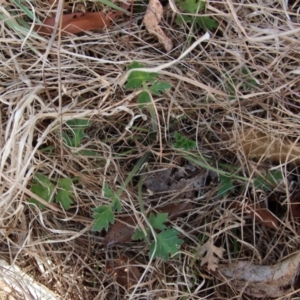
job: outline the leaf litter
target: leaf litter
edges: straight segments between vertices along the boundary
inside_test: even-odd
[[[107,15],[102,12],[87,12],[83,13],[83,12],[68,14],[62,14],[62,20],[61,31],[62,35],[69,34],[74,34],[79,33],[83,31],[96,30],[103,30],[110,26],[111,22],[118,17],[123,15],[123,12],[118,11],[116,12],[109,12]],[[50,17],[44,20],[43,25],[36,25],[34,29],[40,34],[45,35],[51,35],[53,31],[55,23],[55,17]]]
[[[284,297],[287,293],[291,293],[298,289],[299,279],[300,253],[297,253],[274,265],[257,265],[250,261],[238,261],[228,265],[219,265],[216,274],[218,277],[223,276],[237,289],[244,292],[250,296],[258,298],[277,298]]]
[[[37,43],[36,36],[28,34],[25,39],[20,38],[24,13],[16,3],[4,1],[1,6],[1,29],[3,34],[0,53],[2,62],[0,91],[1,121],[0,139],[1,209],[1,246],[2,253],[32,274],[38,274],[37,279],[66,298],[75,299],[130,299],[189,298],[218,299],[280,296],[299,299],[299,259],[292,258],[294,252],[299,250],[297,213],[299,185],[299,104],[299,48],[297,2],[291,1],[274,6],[272,1],[242,3],[235,1],[206,1],[205,15],[212,15],[219,28],[205,44],[189,48],[190,39],[197,39],[203,29],[199,23],[195,32],[188,21],[179,25],[172,22],[170,15],[165,15],[169,36],[176,37],[176,46],[168,56],[161,53],[161,49],[155,48],[134,17],[130,28],[131,42],[126,44],[127,38],[123,24],[111,24],[112,32],[94,30],[89,36],[83,31],[75,37],[67,34],[62,37],[60,61],[52,53],[43,64],[39,59],[45,51],[44,39]],[[179,164],[180,155],[170,139],[174,126],[185,129],[198,146],[190,152],[211,159],[210,163],[221,168],[223,162],[232,167],[232,174],[267,174],[266,170],[281,169],[283,176],[282,189],[278,195],[278,186],[271,184],[267,192],[251,180],[245,185],[238,180],[234,182],[234,188],[216,198],[218,187],[214,184],[207,193],[191,198],[195,185],[186,174],[177,180],[188,189],[183,192],[167,180],[157,193],[149,184],[155,211],[164,205],[188,202],[175,198],[192,199],[186,216],[179,213],[175,223],[185,235],[185,242],[180,261],[175,257],[169,262],[149,261],[143,252],[143,245],[136,243],[109,249],[117,257],[123,256],[117,250],[126,250],[140,255],[137,264],[146,266],[144,278],[140,288],[131,293],[118,288],[118,281],[107,280],[105,249],[101,248],[105,232],[90,234],[91,209],[99,204],[110,205],[102,196],[102,186],[107,180],[111,186],[122,183],[129,166],[145,147],[152,150],[156,160],[157,140],[149,134],[148,121],[136,119],[129,133],[123,126],[142,112],[135,104],[136,91],[125,91],[116,84],[133,57],[159,73],[160,78],[173,84],[172,92],[154,99],[162,127],[163,157],[171,169]],[[74,187],[75,195],[70,211],[63,213],[59,204],[46,202],[46,210],[41,211],[27,202],[33,195],[29,181],[37,171],[49,178],[78,175],[81,183]],[[102,160],[73,155],[68,147],[60,149],[57,131],[70,117],[81,119],[83,115],[93,121],[87,141],[79,147],[90,147],[101,156]],[[212,246],[226,249],[221,260],[217,254],[211,253],[219,262],[212,262],[220,276],[214,276],[207,263],[197,262],[191,269],[189,260],[202,232],[212,232],[215,236]],[[279,228],[268,226],[266,220],[273,218],[261,214],[261,209],[271,210],[268,206],[268,198],[275,194],[281,210]],[[43,21],[55,11],[44,2],[34,1],[35,13]],[[130,203],[137,207],[134,182],[121,200],[122,204]],[[11,248],[25,215],[27,229],[21,243]],[[241,69],[250,70],[252,80],[261,84],[248,86]],[[87,1],[88,11],[102,10],[96,3]],[[229,204],[235,201],[245,203],[245,210],[238,206],[231,210]],[[275,280],[273,270],[278,268],[282,280]],[[53,147],[54,151],[50,153],[40,151],[43,146]],[[247,265],[264,275],[247,272]],[[24,5],[30,10],[33,2],[24,1]],[[265,276],[265,270],[272,270],[272,277]],[[220,227],[212,227],[216,221],[220,221]],[[155,160],[150,167],[158,168]],[[151,118],[144,109],[142,113]],[[291,187],[291,178],[296,183]],[[51,51],[57,52],[54,46]]]
[[[173,49],[173,44],[172,39],[167,36],[162,28],[160,24],[163,16],[163,7],[160,1],[158,0],[150,0],[148,6],[147,10],[144,17],[143,21],[149,33],[154,35],[158,38],[159,42],[163,45],[166,51],[169,52]]]

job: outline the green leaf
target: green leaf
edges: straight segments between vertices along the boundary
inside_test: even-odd
[[[68,210],[73,202],[71,197],[70,197],[72,194],[65,190],[59,190],[56,195],[55,198],[56,202],[61,204],[65,210]]]
[[[218,24],[216,20],[208,16],[200,16],[178,15],[176,19],[177,23],[180,24],[187,23],[192,24],[197,23],[201,29],[205,30],[209,29],[210,30],[216,29],[218,26]],[[203,12],[205,9],[206,2],[201,0],[180,0],[176,2],[178,6],[183,12],[193,14],[197,14]]]
[[[266,174],[262,174],[255,178],[253,183],[255,187],[266,191],[274,189],[274,188],[278,183],[278,182],[282,180],[283,178],[282,172],[279,170],[272,170],[272,171]]]
[[[161,95],[161,92],[165,92],[167,89],[171,88],[172,85],[171,84],[167,82],[162,82],[158,81],[154,83],[150,89],[150,90],[153,94],[158,96]]]
[[[217,28],[218,26],[218,22],[214,19],[208,16],[200,16],[178,15],[175,21],[179,24],[187,23],[192,24],[196,23],[201,29],[206,30],[212,30]],[[180,0],[176,2],[178,6],[183,12],[193,14],[197,14],[203,12],[205,9],[206,2],[202,0]]]
[[[204,2],[206,1],[198,0],[179,0],[181,1],[176,1],[177,6],[185,12],[188,13],[193,13],[193,14],[204,11],[206,3]]]
[[[156,229],[163,230],[167,227],[162,223],[164,223],[168,221],[168,213],[157,213],[156,215],[152,213],[151,212],[149,219],[149,221],[152,227]]]
[[[113,210],[117,211],[118,213],[122,212],[122,208],[120,200],[116,197],[118,196],[115,196],[114,198],[111,206]]]
[[[114,214],[111,207],[109,206],[101,206],[91,210],[94,212],[93,216],[94,220],[94,224],[92,228],[92,231],[102,231],[104,228],[107,232],[109,225],[114,223]]]
[[[59,187],[63,189],[69,191],[67,192],[72,192],[72,186],[73,182],[72,179],[68,178],[62,178],[58,180],[58,183]]]
[[[73,195],[72,188],[72,180],[69,178],[63,178],[58,180],[58,184],[59,190],[56,195],[55,198],[56,202],[61,204],[65,210],[68,210],[73,202],[72,199]]]
[[[107,183],[105,183],[104,186],[104,197],[111,199],[112,199],[111,209],[112,207],[112,209],[118,211],[116,212],[121,212],[122,210],[121,203],[118,197],[109,187]]]
[[[104,189],[104,197],[111,199],[113,199],[113,198],[115,195],[109,187],[107,183],[105,183],[104,186],[103,191]]]
[[[155,81],[155,80],[158,75],[158,73],[152,73],[141,71],[132,71],[128,77],[127,82],[125,86],[125,88],[132,89],[137,89],[141,87],[142,87],[143,83],[146,82],[151,82]]]
[[[118,6],[112,2],[108,0],[101,0],[99,1],[106,5],[116,10],[117,10],[121,11],[126,14],[130,13],[126,10]]]
[[[135,61],[132,62],[132,63],[127,66],[127,68],[128,70],[138,68],[143,68],[144,66],[144,65],[139,63]]]
[[[145,232],[140,229],[137,229],[132,236],[131,239],[135,241],[135,240],[146,239],[147,236],[149,236],[150,230],[148,227],[146,230],[146,235],[143,233]]]
[[[152,242],[149,249],[150,251],[150,258],[154,254],[154,258],[159,257],[166,261],[169,259],[169,254],[173,255],[177,253],[178,251],[179,246],[184,242],[183,240],[178,238],[179,232],[175,229],[171,228],[164,231],[156,235],[156,251],[154,252],[155,248],[155,241]]]
[[[201,17],[196,17],[195,22],[196,23],[198,24],[201,29],[206,30],[213,30],[217,28],[218,26],[218,22],[214,19],[208,16],[199,16]]]
[[[143,91],[139,94],[138,99],[139,100],[137,100],[140,105],[140,109],[141,108],[145,105],[143,104],[151,103],[151,98],[148,92],[147,91]]]
[[[176,148],[180,148],[186,150],[186,151],[191,149],[196,148],[196,142],[192,140],[188,139],[177,132],[175,132],[174,135],[175,140],[174,147]]]
[[[34,183],[31,189],[32,192],[44,200],[50,203],[53,197],[55,187],[51,182],[48,177],[45,176],[39,173],[36,173],[33,182]],[[33,198],[30,198],[28,202],[36,204],[42,210],[45,206],[38,201]]]
[[[247,68],[243,68],[242,71],[242,79],[244,83],[240,86],[246,90],[252,90],[256,87],[258,86],[258,82],[252,77],[250,72]],[[239,82],[237,78],[235,82],[236,83],[238,83]]]
[[[75,119],[66,122],[67,126],[69,127],[67,131],[69,133],[63,133],[63,139],[66,145],[70,147],[79,147],[83,138],[88,136],[84,133],[84,131],[91,123],[89,120]]]
[[[194,23],[198,24],[201,29],[206,30],[213,30],[217,28],[218,26],[218,22],[214,19],[208,16],[200,16],[196,17],[185,15],[179,15],[178,17],[177,15],[176,22],[180,25],[184,23],[184,22],[188,24],[194,24]]]
[[[219,189],[217,195],[217,197],[220,197],[225,195],[230,191],[234,192],[234,188],[231,177],[225,176],[220,174],[219,176],[220,180],[220,184]]]

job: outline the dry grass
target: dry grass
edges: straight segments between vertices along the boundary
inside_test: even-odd
[[[138,108],[136,91],[130,91],[119,85],[128,65],[134,60],[152,68],[175,60],[189,47],[191,42],[203,35],[203,31],[191,32],[188,27],[175,25],[173,12],[169,7],[164,22],[167,33],[174,41],[175,49],[167,54],[151,35],[140,25],[144,13],[135,13],[130,28],[127,19],[120,20],[105,32],[90,32],[56,39],[49,44],[49,39],[30,34],[20,35],[5,22],[1,22],[0,63],[0,124],[0,258],[16,264],[40,283],[57,292],[61,299],[248,299],[252,298],[235,290],[231,283],[216,279],[206,266],[201,266],[196,255],[202,236],[214,235],[214,244],[225,249],[221,263],[232,263],[238,259],[247,260],[262,264],[273,264],[299,248],[298,225],[289,214],[290,193],[299,189],[299,169],[297,163],[290,162],[288,153],[276,160],[260,151],[259,155],[247,150],[243,143],[247,134],[251,130],[267,136],[271,140],[289,141],[292,147],[297,147],[300,133],[299,101],[300,93],[300,80],[299,1],[234,1],[209,1],[205,11],[218,21],[219,27],[208,41],[199,45],[178,62],[161,72],[160,79],[172,83],[172,90],[155,99],[155,107],[159,120],[158,133],[153,131],[153,123],[148,109]],[[181,231],[185,241],[179,258],[172,258],[167,263],[159,259],[150,262],[145,242],[131,242],[107,249],[102,244],[105,232],[98,233],[92,232],[92,208],[109,203],[103,196],[102,188],[105,181],[114,191],[120,187],[140,157],[149,150],[153,154],[147,166],[148,172],[184,164],[184,158],[172,148],[174,131],[197,141],[197,149],[192,151],[207,158],[214,167],[225,163],[240,176],[251,178],[269,169],[281,169],[285,179],[278,188],[271,191],[256,190],[250,182],[234,181],[236,191],[221,198],[216,197],[219,187],[214,180],[201,196],[190,199],[193,207],[188,216],[173,221],[173,226]],[[37,171],[53,179],[79,177],[74,187],[74,204],[66,213],[58,204],[48,203],[43,211],[27,202],[32,195],[31,189],[33,177]],[[234,200],[266,203],[272,198],[278,210],[273,212],[282,220],[279,231],[268,228],[248,217],[242,227],[243,214],[228,209],[228,205]],[[143,277],[137,288],[125,289],[116,283],[105,271],[106,260],[125,253],[136,259]],[[66,121],[76,118],[88,119],[93,123],[86,131],[88,136],[78,148],[69,149],[62,143],[61,134],[66,128]],[[136,179],[131,182],[121,198],[124,215],[138,214],[138,207]],[[30,21],[15,4],[5,0],[0,12],[10,20],[17,17]],[[34,1],[36,16],[41,20],[56,10],[44,1]],[[148,201],[145,193],[145,209],[183,200],[171,194],[157,202]],[[99,157],[82,156],[78,151],[88,149],[98,152]],[[89,10],[101,9],[101,5],[91,2],[85,2]],[[56,147],[52,153],[40,150],[49,146]],[[76,7],[76,2],[69,2],[66,11]],[[296,293],[287,299],[298,299],[300,294]],[[127,128],[134,117],[133,127]],[[21,3],[30,8],[29,2]],[[250,79],[254,86],[249,88]]]

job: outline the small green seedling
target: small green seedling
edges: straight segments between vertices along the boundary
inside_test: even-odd
[[[177,132],[175,132],[174,135],[175,141],[174,146],[175,148],[180,149],[180,148],[185,150],[187,151],[196,148],[196,141],[192,140],[189,139],[182,135]]]
[[[254,187],[265,191],[272,191],[276,186],[283,178],[282,172],[279,170],[272,170],[266,173],[263,173],[254,178],[252,182]],[[235,175],[228,175],[228,176],[219,174],[221,175],[219,175],[220,182],[217,197],[221,197],[226,195],[230,192],[234,192],[235,188],[233,184],[233,180],[235,179]],[[246,178],[244,179],[248,180],[250,179]]]
[[[230,192],[234,192],[235,189],[232,181],[232,177],[231,176],[227,176],[220,174],[219,177],[220,180],[219,187],[217,195],[217,197],[222,197],[226,195]]]
[[[75,147],[75,148],[79,147],[83,139],[83,138],[87,137],[87,136],[84,131],[92,123],[88,120],[80,119],[74,119],[66,122],[68,128],[66,132],[67,133],[63,133],[63,140],[65,144],[69,147]]]
[[[272,170],[268,172],[260,174],[260,175],[253,180],[254,187],[266,191],[272,191],[276,186],[278,183],[279,182],[283,180],[283,176],[282,171],[278,170]]]
[[[167,82],[157,80],[158,73],[152,73],[141,71],[132,71],[128,77],[127,82],[124,88],[131,89],[143,89],[139,95],[138,99],[138,103],[142,106],[147,103],[151,103],[151,95],[155,95],[158,96],[162,93],[169,89],[172,85]],[[134,61],[127,68],[128,70],[133,69],[143,68],[144,65]]]
[[[104,193],[104,197],[110,199],[111,203],[108,205],[102,205],[91,210],[95,213],[93,213],[94,225],[93,223],[92,231],[101,231],[104,229],[107,231],[110,224],[113,224],[115,220],[114,213],[117,212],[121,212],[122,210],[120,199],[120,197],[127,186],[132,179],[138,172],[142,166],[147,161],[150,154],[149,151],[142,156],[128,176],[122,185],[115,194],[105,182],[103,189]]]
[[[237,169],[236,167],[220,163],[219,162],[219,166],[223,166],[223,170],[210,165],[214,163],[208,160],[210,159],[204,159],[204,157],[194,154],[188,155],[182,152],[181,152],[184,158],[197,166],[214,172],[219,175],[220,182],[217,197],[222,197],[226,195],[230,192],[234,192],[235,188],[233,181],[236,180],[244,182],[249,182],[250,179],[253,183],[253,187],[261,189],[265,191],[272,191],[278,184],[283,178],[283,173],[279,170],[272,170],[266,173],[261,174],[255,178],[248,178],[237,174]],[[225,171],[224,169],[231,170],[229,171]],[[176,151],[180,152],[180,148]],[[234,173],[232,170],[235,170]]]
[[[107,6],[112,8],[113,9],[120,11],[126,14],[129,14],[128,10],[125,9],[117,5],[111,1],[107,0],[99,0],[99,2],[100,2]]]
[[[97,207],[91,210],[94,212],[93,216],[94,220],[94,224],[92,228],[92,231],[100,231],[104,229],[107,231],[110,224],[113,224],[115,219],[114,214],[114,212],[121,212],[122,210],[121,203],[117,195],[114,193],[112,191],[106,183],[105,182],[104,189],[104,197],[111,199],[112,201],[110,205],[105,205]]]
[[[181,15],[181,14],[177,16],[176,20],[178,24],[182,24],[185,23],[190,24],[194,27],[196,23],[201,29],[206,30],[213,30],[217,28],[218,26],[218,22],[214,19],[208,16],[203,16],[199,15],[195,16],[193,15],[198,14],[204,12],[206,4],[206,2],[202,0],[177,0],[176,3],[177,5],[186,15]],[[192,14],[191,15],[187,15],[188,14]]]
[[[245,67],[240,70],[239,69],[239,74],[236,74],[231,76],[226,73],[224,75],[226,82],[227,88],[229,92],[231,100],[235,100],[237,96],[237,93],[245,93],[253,91],[258,85],[259,87],[259,82],[251,73],[252,70]]]
[[[153,95],[158,97],[162,93],[169,89],[172,85],[166,82],[160,81],[157,79],[158,73],[149,72],[134,70],[129,74],[125,88],[130,89],[139,89],[140,91],[137,101],[139,103],[139,107],[142,108],[147,105],[149,108],[152,120],[152,125],[154,133],[157,131],[157,117],[154,106]],[[144,67],[144,65],[134,61],[127,68],[128,70],[135,69],[139,69]]]
[[[73,119],[66,122],[67,128],[68,129],[64,129],[62,134],[63,140],[64,145],[69,148],[77,148],[81,146],[83,139],[89,137],[85,134],[85,130],[92,124],[89,120],[81,119]],[[88,157],[98,157],[102,158],[100,154],[95,151],[88,149],[81,149],[79,150],[74,153],[79,154]],[[51,154],[55,151],[56,147],[55,145],[53,145],[46,147],[38,150],[45,153]]]
[[[55,196],[55,199],[56,203],[60,203],[66,211],[67,210],[71,207],[71,206],[73,202],[72,198],[73,196],[72,186],[73,184],[72,180],[69,178],[62,178],[57,180],[58,188],[58,190]]]
[[[77,180],[77,178],[69,179],[71,178],[61,178],[54,180],[56,184],[53,184],[49,178],[45,176],[40,173],[36,173],[34,177],[33,184],[31,188],[32,192],[44,200],[50,203],[53,201],[62,205],[65,210],[69,209],[73,202],[72,197],[73,199],[73,193],[72,189],[73,181]],[[29,202],[37,205],[40,209],[44,209],[45,205],[41,203],[33,198],[29,198]]]
[[[170,255],[175,255],[178,251],[179,247],[183,244],[184,241],[178,237],[180,232],[173,228],[168,228],[165,224],[168,220],[168,213],[159,213],[155,214],[151,213],[148,220],[152,230],[148,227],[145,232],[138,228],[132,237],[132,240],[136,240],[143,239],[147,242],[152,239],[150,237],[154,234],[155,236],[149,247],[149,256],[154,258],[161,257],[164,261],[168,261]],[[158,233],[154,230],[161,231]]]

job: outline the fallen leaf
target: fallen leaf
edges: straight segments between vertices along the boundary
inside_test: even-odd
[[[229,141],[235,146],[241,146],[245,154],[250,157],[269,159],[275,162],[283,163],[288,162],[300,163],[300,143],[293,143],[290,139],[277,138],[265,133],[259,131],[254,129],[246,131],[240,134],[236,143],[232,143],[234,138]]]
[[[186,199],[190,199],[194,198],[195,191],[199,192],[205,187],[208,177],[213,177],[207,170],[203,170],[199,169],[192,165],[186,164],[185,166],[171,169],[169,168],[154,172],[148,175],[145,179],[143,183],[151,194],[162,193],[171,194],[169,193],[176,194],[176,198]]]
[[[113,276],[118,283],[122,286],[126,288],[129,288],[138,283],[139,280],[141,276],[139,269],[134,265],[134,261],[129,258],[128,256],[124,255],[123,255],[118,258],[111,260],[107,260],[106,263],[106,271],[108,275]]]
[[[156,193],[167,192],[169,188],[168,184],[169,182],[172,170],[171,168],[167,168],[167,169],[160,170],[153,173],[152,173],[146,177],[143,183],[151,193]]]
[[[134,233],[136,229],[136,225],[135,227],[136,222],[133,218],[129,216],[129,217],[120,218],[110,227],[105,236],[103,244],[107,247],[110,247],[116,244],[130,242],[131,238]]]
[[[207,242],[199,247],[199,250],[196,257],[201,259],[201,266],[202,266],[207,263],[207,267],[209,271],[210,270],[215,271],[218,265],[219,259],[222,259],[224,250],[222,247],[218,247],[214,246],[212,237],[211,239],[210,237]]]
[[[102,12],[93,12],[81,13],[83,12],[62,15],[62,34],[74,33],[78,33],[84,31],[100,29],[104,29],[109,26],[112,20],[119,16],[123,15],[123,12],[119,11],[114,11],[107,14],[107,15]],[[34,28],[35,31],[42,35],[48,35],[52,34],[54,28],[55,22],[55,17],[46,18],[42,25],[36,25]]]
[[[252,297],[263,298],[281,298],[292,292],[296,288],[298,287],[299,281],[299,273],[300,253],[291,256],[287,259],[274,265],[256,265],[249,261],[239,261],[235,264],[232,263],[228,265],[219,265],[217,271],[213,273],[221,280],[226,280],[230,285]]]
[[[173,47],[173,43],[171,39],[167,36],[159,24],[160,24],[163,14],[163,7],[160,1],[158,0],[150,0],[147,9],[145,16],[143,21],[147,29],[150,34],[154,34],[158,39],[161,44],[163,44],[164,47],[167,52],[171,51]]]
[[[230,204],[229,209],[231,209],[235,208],[241,210],[245,213],[246,213],[250,215],[254,218],[255,222],[262,224],[270,228],[276,229],[276,231],[279,227],[279,222],[277,218],[267,209],[258,207],[258,204],[254,205],[254,204],[241,203],[237,201],[234,201]]]
[[[184,201],[186,202],[182,202],[175,204],[170,204],[164,207],[160,208],[157,209],[158,212],[163,213],[168,213],[168,218],[169,220],[173,220],[181,216],[189,211],[192,207],[192,205],[190,201]]]

